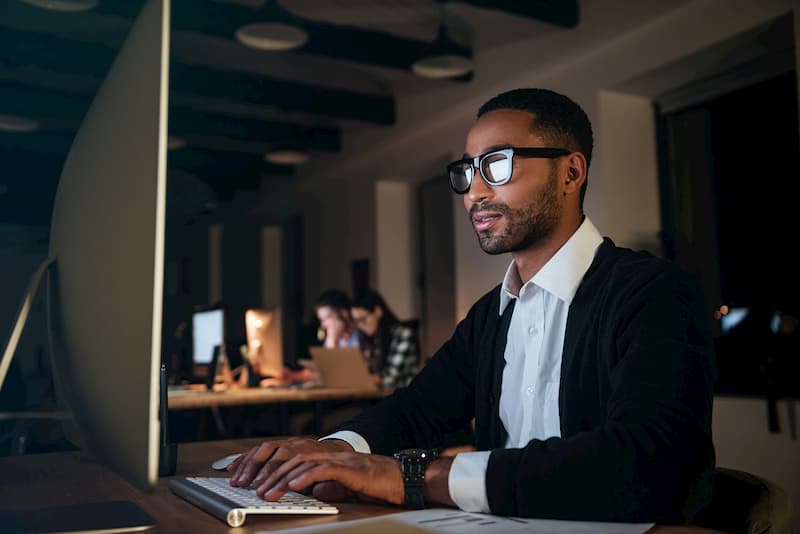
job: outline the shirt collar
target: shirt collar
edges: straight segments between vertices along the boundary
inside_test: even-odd
[[[547,291],[568,304],[570,304],[582,279],[590,267],[596,252],[603,240],[601,234],[589,219],[585,217],[583,222],[575,232],[535,275],[527,282],[523,283],[516,265],[512,259],[504,277],[500,297],[500,306],[499,313],[502,314],[511,300],[517,298],[522,287],[527,283],[532,283]]]

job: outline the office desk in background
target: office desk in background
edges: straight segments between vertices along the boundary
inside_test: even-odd
[[[211,439],[245,437],[258,434],[248,430],[253,417],[258,415],[258,406],[274,406],[277,420],[268,433],[274,435],[285,435],[293,432],[289,423],[292,409],[299,409],[303,403],[309,406],[312,425],[308,432],[319,434],[325,430],[322,423],[327,407],[349,402],[358,403],[373,403],[389,395],[392,390],[316,387],[312,388],[240,388],[221,391],[176,390],[168,392],[168,406],[173,436],[181,436],[181,428],[195,427],[199,437],[172,439],[176,441],[200,441]],[[210,412],[214,435],[210,435],[203,411]],[[246,429],[248,433],[243,434],[234,430],[236,426]],[[185,416],[189,416],[194,423],[186,425]],[[224,414],[220,412],[221,407],[229,410]],[[183,419],[178,428],[179,416]]]
[[[380,516],[405,510],[387,505],[359,503],[336,503],[341,513],[334,516],[249,516],[242,528],[230,529],[226,524],[172,493],[168,486],[168,478],[162,478],[153,492],[141,492],[84,452],[74,451],[34,455],[0,457],[0,512],[22,509],[63,506],[117,500],[133,501],[159,522],[158,526],[146,532],[171,533],[234,533],[241,534],[332,523]],[[211,462],[228,454],[245,451],[263,440],[249,439],[179,444],[177,476],[220,476],[210,468]],[[656,526],[647,534],[718,534],[717,531],[683,526]]]
[[[168,398],[169,410],[180,410],[226,406],[237,406],[259,404],[339,401],[358,400],[377,400],[389,395],[392,391],[373,389],[358,389],[344,388],[338,389],[321,387],[317,388],[296,389],[290,388],[251,388],[231,389],[220,392],[189,390],[178,390],[168,392]]]

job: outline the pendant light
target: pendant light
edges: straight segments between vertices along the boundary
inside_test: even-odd
[[[266,0],[265,4],[257,10],[252,20],[238,28],[235,33],[236,39],[243,45],[260,50],[277,51],[287,51],[303,46],[308,39],[308,35],[302,23],[302,19],[294,15],[279,5],[278,0]]]
[[[412,71],[419,76],[435,79],[444,79],[462,76],[471,73],[475,67],[470,51],[452,40],[447,31],[445,17],[444,2],[440,2],[441,7],[439,28],[435,39],[422,53],[418,59],[411,66]]]

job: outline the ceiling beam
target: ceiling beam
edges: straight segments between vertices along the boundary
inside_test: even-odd
[[[527,0],[523,1],[515,0],[460,0],[461,2],[490,10],[499,11],[534,19],[553,24],[561,27],[572,28],[578,24],[579,15],[578,0]]]
[[[389,125],[394,124],[396,117],[394,98],[390,96],[361,93],[328,87],[266,78],[244,73],[191,66],[183,64],[172,63],[170,85],[172,90],[202,95],[240,103],[244,102],[256,106],[264,106],[284,111],[299,112],[319,115],[335,119],[350,119]]]
[[[278,146],[321,151],[338,152],[341,148],[341,131],[339,127],[324,125],[306,125],[210,113],[198,109],[178,106],[171,104],[168,118],[169,134],[184,137],[192,135],[210,138],[224,138],[261,143],[267,147]],[[91,102],[91,95],[64,92],[54,89],[13,82],[0,82],[0,115],[23,115],[43,122],[42,130],[70,133],[67,140],[69,144]],[[41,134],[0,134],[0,145],[16,139],[15,143],[35,143]],[[63,145],[61,141],[57,143],[41,143],[43,148],[50,150]]]
[[[341,89],[291,81],[267,78],[248,73],[192,66],[172,61],[170,85],[171,90],[189,92],[195,95],[211,97],[240,103],[245,102],[255,106],[267,106],[287,111],[317,114],[331,118],[350,119],[381,124],[393,124],[395,120],[395,104],[392,96],[362,93]],[[91,76],[97,79],[104,78],[117,52],[113,47],[96,44],[90,44],[48,35],[4,29],[0,33],[0,65],[11,69],[31,65],[62,74]]]

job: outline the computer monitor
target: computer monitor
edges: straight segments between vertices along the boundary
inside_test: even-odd
[[[48,279],[48,327],[53,374],[59,398],[72,415],[66,434],[73,443],[92,452],[103,462],[142,490],[152,489],[158,478],[159,434],[159,389],[164,269],[170,0],[148,0],[133,25],[81,124],[64,165],[54,203],[48,258],[32,280],[0,364],[0,385],[12,357],[41,275]]]
[[[281,377],[283,370],[282,330],[280,309],[248,309],[245,313],[245,327],[247,343],[246,357],[253,370],[261,377]]]
[[[212,363],[213,355],[216,347],[225,345],[225,308],[221,305],[213,305],[211,306],[195,308],[192,314],[192,361],[195,366],[207,366]]]

